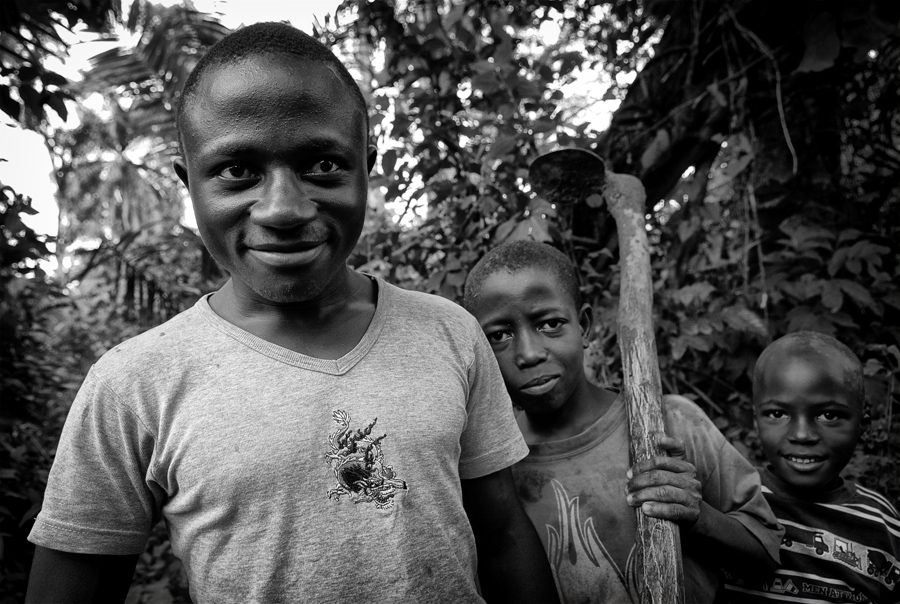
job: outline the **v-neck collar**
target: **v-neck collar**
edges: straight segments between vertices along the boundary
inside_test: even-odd
[[[195,304],[202,317],[218,330],[245,346],[274,360],[297,367],[332,375],[341,375],[346,373],[365,357],[377,341],[384,327],[391,302],[390,298],[392,294],[386,283],[378,277],[372,276],[377,289],[376,310],[363,336],[354,348],[338,359],[321,359],[293,351],[263,339],[225,320],[213,311],[209,303],[210,294],[205,295]]]

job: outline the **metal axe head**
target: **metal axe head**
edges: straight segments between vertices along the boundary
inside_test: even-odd
[[[534,191],[549,202],[560,205],[570,205],[585,201],[590,195],[602,195],[602,188],[605,182],[605,163],[599,156],[589,150],[576,148],[567,148],[554,151],[538,156],[529,167],[529,181]]]

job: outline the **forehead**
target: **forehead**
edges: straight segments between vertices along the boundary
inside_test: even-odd
[[[515,271],[498,270],[486,276],[479,290],[475,307],[483,312],[498,314],[515,309],[522,310],[538,310],[547,307],[576,309],[573,301],[558,277],[554,272],[542,267],[531,267]]]
[[[185,109],[182,134],[188,147],[196,147],[211,135],[218,136],[229,128],[239,126],[245,130],[270,130],[294,132],[299,122],[320,127],[335,127],[350,131],[365,140],[365,119],[346,84],[335,71],[334,66],[322,61],[312,60],[285,53],[266,53],[251,54],[239,60],[209,68],[198,83]]]
[[[761,373],[754,398],[759,402],[769,399],[778,400],[782,402],[803,401],[832,401],[858,407],[861,403],[853,387],[853,370],[848,361],[836,352],[827,354],[817,353],[798,354],[789,350],[780,350],[769,358]]]

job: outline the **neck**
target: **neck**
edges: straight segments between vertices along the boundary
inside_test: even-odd
[[[818,488],[805,488],[792,486],[775,474],[771,469],[771,465],[767,463],[765,467],[771,477],[772,481],[777,488],[781,495],[787,496],[796,499],[811,501],[826,502],[832,500],[835,496],[839,496],[840,492],[845,486],[845,482],[842,477],[836,476],[826,484]]]
[[[377,288],[371,279],[348,268],[346,277],[325,290],[314,299],[300,302],[274,303],[243,291],[234,281],[230,280],[209,300],[211,308],[224,319],[262,339],[300,353],[322,359],[336,359],[350,351],[363,336],[375,312]]]
[[[585,376],[565,404],[550,413],[525,413],[525,422],[519,422],[528,445],[566,439],[580,434],[604,415],[616,399],[617,394],[589,382]]]

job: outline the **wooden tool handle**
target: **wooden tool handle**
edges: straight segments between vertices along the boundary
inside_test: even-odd
[[[652,319],[652,301],[653,293],[649,249],[645,225],[645,190],[640,180],[633,176],[617,174],[607,171],[603,193],[616,223],[620,250],[620,295],[618,317],[618,340],[622,358],[623,380],[633,464],[661,454],[656,437],[665,432],[662,404],[662,392]],[[638,537],[643,571],[640,598],[641,604],[681,604],[684,600],[684,593],[679,532],[676,523],[645,516],[638,508],[637,513]]]

